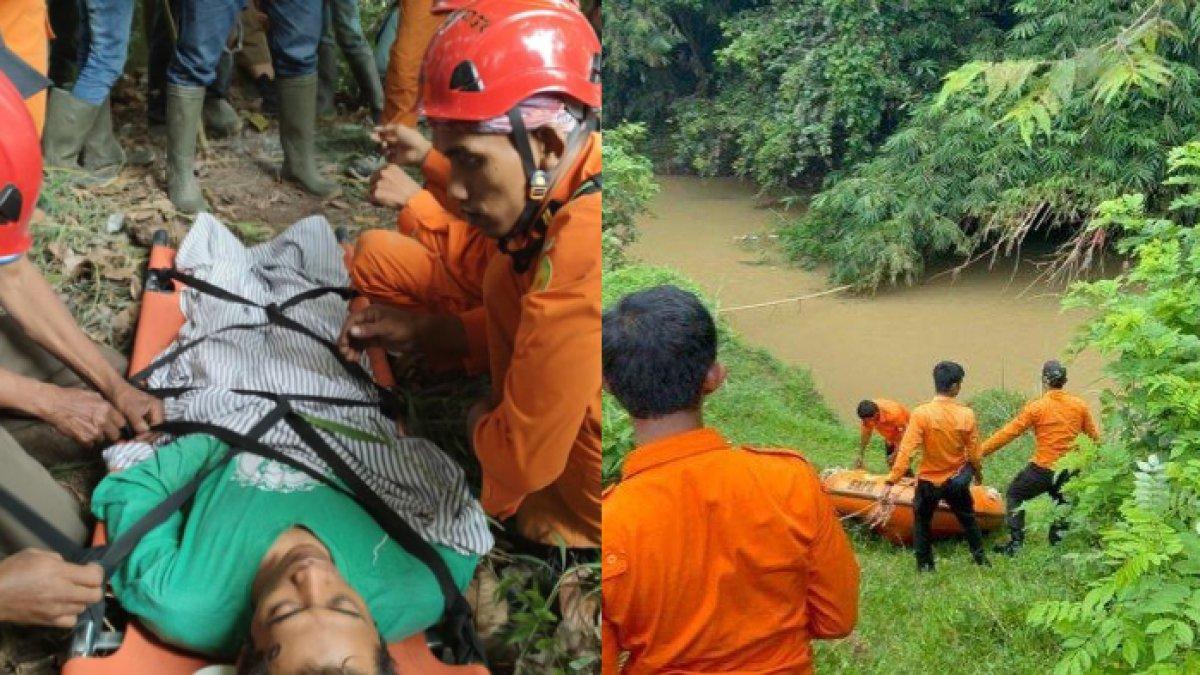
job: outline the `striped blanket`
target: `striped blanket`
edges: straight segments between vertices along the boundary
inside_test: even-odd
[[[257,396],[237,394],[233,389],[378,401],[374,388],[349,376],[333,354],[318,342],[293,331],[268,324],[251,330],[237,330],[215,335],[152,374],[147,384],[153,388],[189,388],[193,390],[165,401],[166,419],[214,423],[244,435],[271,410],[274,404]],[[466,553],[485,554],[493,543],[483,511],[468,491],[463,470],[428,439],[398,436],[394,424],[376,406],[354,407],[300,401],[292,404],[385,502],[427,540]],[[342,254],[328,222],[320,215],[303,219],[271,241],[247,248],[212,215],[200,214],[176,254],[176,268],[260,304],[281,303],[310,288],[349,285]],[[267,322],[264,311],[188,290],[182,294],[182,308],[186,321],[168,352],[180,343],[211,334],[231,324]],[[336,295],[325,295],[289,308],[287,315],[323,337],[335,340],[347,314],[347,302]],[[262,437],[263,442],[326,476],[333,474],[287,425],[278,424]],[[104,452],[110,470],[123,469],[147,458],[155,448],[145,443],[120,443]],[[243,454],[236,461],[261,462],[263,472],[287,475],[286,467]]]

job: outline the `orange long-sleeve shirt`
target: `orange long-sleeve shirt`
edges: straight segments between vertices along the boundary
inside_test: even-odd
[[[1034,431],[1036,445],[1032,463],[1047,469],[1053,469],[1058,459],[1074,448],[1078,436],[1082,433],[1099,442],[1100,432],[1084,400],[1061,390],[1049,390],[1041,397],[1026,404],[1015,418],[988,438],[981,447],[981,455],[985,457],[1007,445],[1031,427]]]
[[[0,30],[6,47],[19,57],[44,75],[48,69],[50,31],[46,0],[0,0]],[[33,120],[40,137],[44,126],[47,95],[43,90],[25,101]]]
[[[526,273],[514,272],[510,256],[493,255],[487,268],[483,290],[493,395],[498,404],[474,429],[473,444],[484,474],[481,500],[486,511],[503,519],[515,513],[520,534],[542,543],[594,548],[600,544],[601,418],[601,194],[597,192],[570,199],[588,179],[599,174],[603,165],[599,133],[591,135],[574,165],[547,198],[565,203],[549,224],[542,253]]]
[[[639,447],[625,460],[622,481],[605,493],[602,550],[603,674],[706,673],[804,674],[812,672],[811,639],[845,637],[857,621],[859,569],[852,547],[812,467],[798,453],[788,450],[731,447],[717,430],[699,429]],[[620,653],[629,655],[624,668],[617,668]]]
[[[922,447],[921,459],[916,477],[940,485],[957,473],[968,462],[978,469],[980,464],[979,436],[974,410],[951,397],[938,395],[930,402],[918,406],[912,413],[887,481],[894,484],[908,471],[913,453],[917,447]]]
[[[878,432],[888,446],[895,446],[900,443],[909,420],[909,412],[902,404],[886,399],[874,399],[873,401],[879,409],[878,419],[861,420],[861,440],[864,445],[869,442],[872,432]]]
[[[417,125],[420,76],[423,57],[433,36],[441,25],[445,17],[431,13],[432,0],[400,0],[400,20],[395,41],[390,49],[388,66],[384,81],[385,97],[385,107],[381,118],[384,123],[398,123],[413,127]]]

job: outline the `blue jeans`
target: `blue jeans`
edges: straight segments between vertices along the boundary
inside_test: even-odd
[[[123,73],[128,52],[134,9],[134,0],[86,0],[86,18],[83,22],[79,58],[81,67],[72,90],[73,96],[92,105],[99,105],[107,99],[112,87]]]
[[[182,0],[179,4],[180,37],[167,75],[169,83],[181,86],[206,87],[216,80],[218,63],[238,14],[245,5],[245,0]],[[268,40],[277,77],[288,78],[312,74],[316,70],[318,46],[322,28],[322,0],[273,0],[265,5],[270,25]]]

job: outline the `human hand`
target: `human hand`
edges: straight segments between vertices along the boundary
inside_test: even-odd
[[[161,423],[164,419],[164,413],[163,404],[161,400],[122,381],[108,400],[125,419],[135,436],[146,433],[151,426]]]
[[[368,192],[368,198],[370,202],[379,206],[398,209],[404,208],[412,198],[422,190],[421,186],[402,169],[394,163],[389,163],[370,177]]]
[[[387,305],[373,304],[351,314],[346,320],[338,340],[338,347],[343,357],[349,361],[356,362],[360,360],[363,351],[368,348],[378,346],[389,352],[400,353],[415,349],[426,322],[425,316]]]
[[[379,125],[372,131],[371,138],[382,145],[382,149],[389,162],[403,166],[419,166],[423,164],[433,145],[415,128],[400,124]]]
[[[121,430],[126,421],[121,412],[95,391],[46,385],[41,395],[40,417],[65,436],[86,447],[90,447],[105,441],[115,442],[121,439]]]
[[[41,549],[25,549],[0,561],[0,622],[71,628],[87,606],[102,599],[104,579],[103,570],[98,564],[77,565],[63,561],[59,554]]]

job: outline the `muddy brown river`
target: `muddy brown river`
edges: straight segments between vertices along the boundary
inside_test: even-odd
[[[1044,359],[1060,357],[1086,313],[1060,309],[1062,287],[1038,281],[1034,252],[1014,266],[1013,260],[1000,261],[990,271],[986,263],[976,264],[953,279],[948,275],[932,276],[910,287],[884,288],[870,297],[839,293],[793,303],[724,313],[731,323],[750,343],[762,346],[786,362],[810,368],[818,388],[842,420],[854,421],[854,407],[861,398],[887,397],[912,405],[932,395],[931,368],[941,358],[962,362],[967,373],[963,391],[965,398],[985,388],[1002,387],[1034,395],[1039,389],[1039,368]],[[807,271],[779,263],[769,244],[749,247],[741,238],[769,233],[777,216],[770,210],[755,207],[754,188],[736,180],[660,177],[662,191],[640,223],[641,235],[631,252],[638,261],[674,267],[692,278],[716,298],[724,309],[817,293],[830,288],[825,269]],[[1096,405],[1101,384],[1101,362],[1095,354],[1086,352],[1068,364],[1069,388]]]

